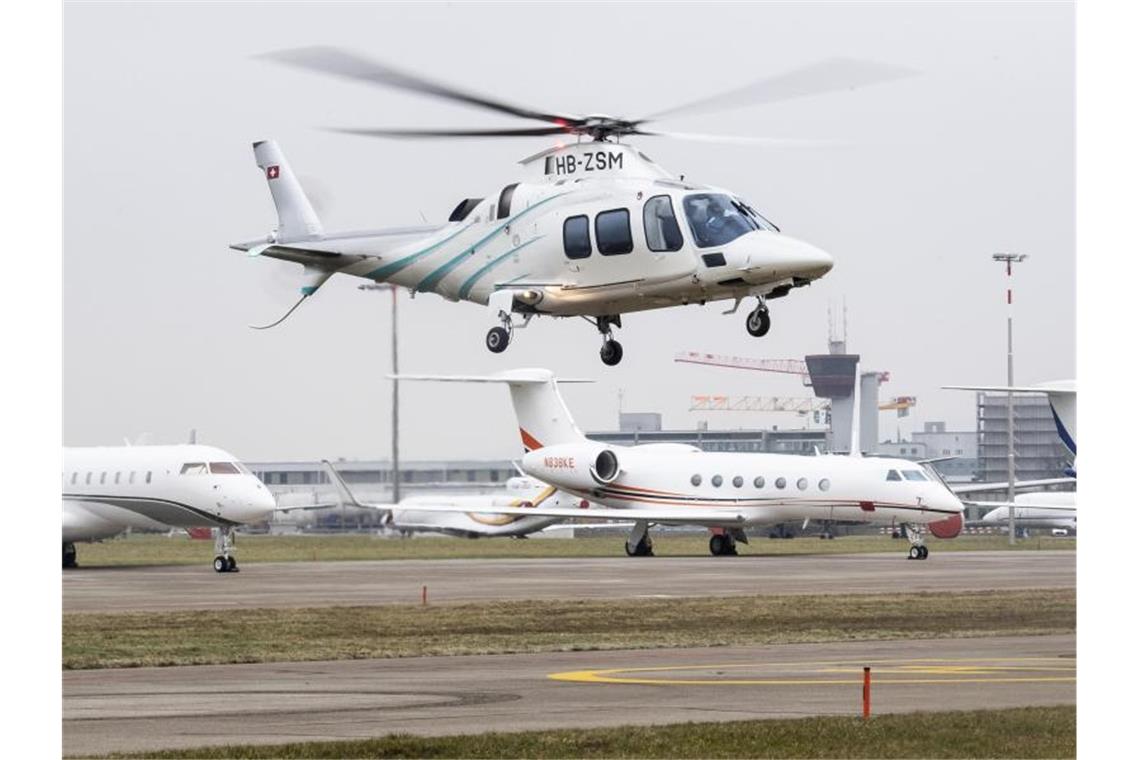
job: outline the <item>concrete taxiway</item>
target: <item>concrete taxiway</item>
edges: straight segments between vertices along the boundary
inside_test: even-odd
[[[584,727],[860,713],[862,666],[871,666],[873,712],[995,708],[1076,703],[1075,636],[1058,636],[859,642],[745,647],[620,651],[76,671],[63,673],[63,733],[65,754],[91,754],[239,743],[273,743],[360,738],[399,732],[433,735],[566,727]]]
[[[554,598],[563,599],[607,599],[676,596],[906,592],[1075,587],[1075,551],[934,552],[926,562],[907,561],[901,551],[885,554],[648,558],[568,558],[489,560],[413,560],[358,562],[249,563],[236,574],[215,574],[208,565],[79,569],[63,573],[64,612],[105,612],[418,603],[424,584],[433,603]]]

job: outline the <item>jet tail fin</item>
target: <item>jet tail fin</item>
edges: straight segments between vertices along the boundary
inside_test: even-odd
[[[323,236],[323,227],[309,200],[291,169],[281,149],[275,141],[266,140],[253,143],[254,155],[258,166],[264,172],[279,219],[275,238],[279,242],[317,238]]]
[[[585,437],[574,421],[558,389],[558,382],[591,382],[571,379],[556,380],[552,372],[545,369],[517,369],[484,376],[400,375],[394,379],[448,382],[500,383],[508,385],[515,411],[525,451],[532,451],[551,445],[583,441]]]

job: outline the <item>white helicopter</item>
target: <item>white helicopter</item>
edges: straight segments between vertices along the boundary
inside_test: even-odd
[[[485,197],[462,199],[444,224],[327,234],[278,145],[270,140],[254,143],[256,163],[265,174],[279,218],[277,229],[266,238],[230,246],[249,254],[300,263],[304,268],[300,299],[280,319],[259,329],[277,326],[334,274],[342,273],[487,306],[501,324],[488,331],[485,344],[495,354],[506,350],[516,330],[535,316],[584,317],[602,334],[601,360],[612,367],[621,361],[623,350],[612,334],[624,313],[732,298],[734,314],[745,297],[758,299],[745,324],[749,334],[760,338],[770,330],[769,302],[824,276],[834,265],[830,254],[784,234],[738,193],[677,178],[620,138],[636,134],[780,145],[797,141],[666,133],[646,130],[645,124],[662,116],[771,102],[892,80],[911,73],[901,68],[860,61],[834,60],[806,67],[648,117],[629,119],[601,115],[581,116],[523,108],[408,74],[337,49],[316,47],[271,54],[271,59],[312,71],[398,88],[543,122],[548,125],[497,129],[347,129],[348,134],[388,137],[502,137],[576,135],[578,143],[548,148],[521,161],[525,176]]]

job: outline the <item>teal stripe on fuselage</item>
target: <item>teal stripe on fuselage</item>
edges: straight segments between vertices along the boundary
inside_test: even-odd
[[[430,273],[414,287],[417,292],[426,292],[434,290],[435,286],[448,274],[462,263],[467,257],[472,255],[509,225],[537,208],[566,194],[560,193],[538,202],[506,220],[489,233]]]
[[[463,283],[458,292],[458,297],[465,300],[474,286],[479,279],[512,255],[542,238],[544,236],[539,236],[525,242],[490,261],[483,266],[474,273]]]
[[[452,240],[460,234],[470,228],[473,224],[468,224],[450,235],[422,250],[389,263],[364,275],[364,277],[376,280],[383,280],[399,272],[416,261],[433,252]]]

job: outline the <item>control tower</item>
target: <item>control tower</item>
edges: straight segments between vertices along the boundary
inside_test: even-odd
[[[855,378],[861,355],[847,353],[845,340],[829,339],[829,353],[804,356],[811,384],[816,397],[831,400],[831,451],[836,452],[846,452],[850,446],[854,398]],[[879,439],[878,421],[879,413],[878,389],[884,374],[876,371],[859,371],[860,405],[860,444],[865,451],[873,451]]]

